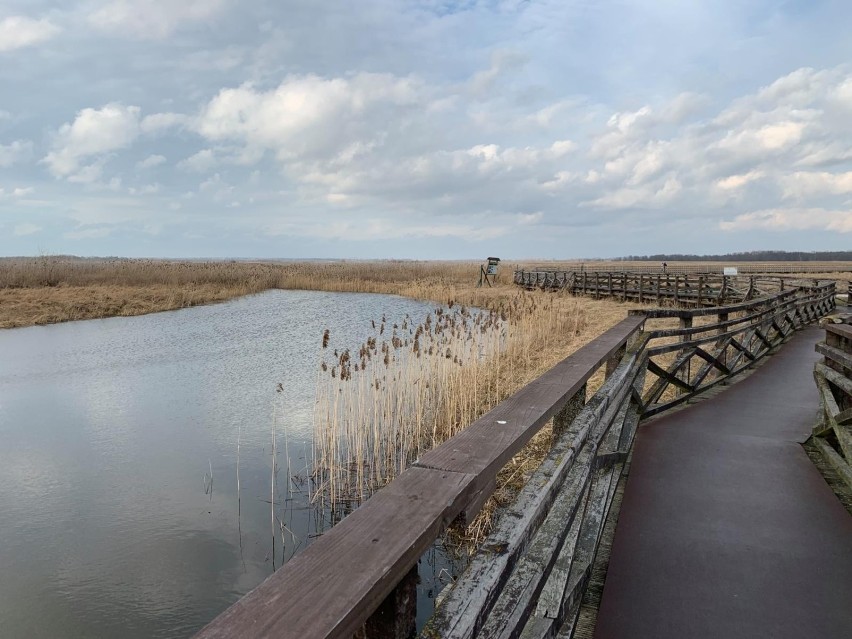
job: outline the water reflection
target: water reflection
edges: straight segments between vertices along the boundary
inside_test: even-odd
[[[307,486],[298,481],[307,465],[317,365],[322,331],[329,327],[339,347],[357,348],[373,319],[424,316],[431,305],[388,296],[272,291],[230,303],[133,318],[118,318],[0,331],[0,637],[169,637],[189,635],[254,586],[311,539],[322,525],[306,503]],[[273,469],[272,427],[275,426],[278,469]],[[430,560],[441,571],[441,558]]]

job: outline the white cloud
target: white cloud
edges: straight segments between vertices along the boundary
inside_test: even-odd
[[[776,209],[762,210],[738,215],[733,220],[720,222],[720,228],[725,231],[756,230],[781,231],[799,231],[810,230],[831,231],[843,233],[852,233],[852,210],[828,210],[820,208],[808,209]]]
[[[247,84],[235,89],[223,89],[203,110],[196,124],[197,131],[206,139],[217,142],[232,141],[242,143],[249,147],[274,150],[281,160],[293,160],[303,156],[332,155],[387,125],[386,118],[418,104],[422,99],[420,83],[412,79],[383,74],[360,73],[351,77],[326,79],[315,75],[291,76],[273,90],[259,91]]]
[[[795,172],[780,179],[784,198],[794,198],[817,197],[823,195],[838,195],[852,193],[852,172],[837,173],[823,172]]]
[[[744,174],[733,175],[717,180],[716,185],[719,188],[725,191],[732,191],[737,190],[748,184],[764,177],[765,173],[757,169]]]
[[[120,103],[110,103],[100,109],[86,108],[79,112],[73,122],[64,124],[56,134],[52,151],[42,160],[56,177],[72,177],[79,172],[84,175],[76,181],[92,181],[94,174],[100,175],[101,165],[97,163],[80,169],[81,162],[90,157],[99,157],[109,152],[129,147],[138,136],[140,131],[139,119],[141,110],[136,106],[126,106]]]
[[[12,196],[16,198],[22,198],[32,194],[36,191],[33,187],[15,187],[12,192]]]
[[[400,223],[399,219],[377,218],[367,218],[354,221],[343,220],[318,223],[309,223],[285,221],[271,224],[267,230],[270,235],[295,235],[316,238],[355,241],[396,240],[408,238],[423,238],[440,239],[457,238],[469,241],[480,241],[497,238],[510,232],[510,228],[496,224],[481,225],[450,223],[425,224],[411,223]]]
[[[128,188],[128,194],[138,196],[150,195],[154,194],[159,193],[161,189],[161,185],[158,183],[154,183],[150,184],[137,187],[132,187]]]
[[[136,168],[141,170],[153,168],[157,166],[161,165],[167,162],[167,158],[162,155],[154,154],[156,155],[150,155],[136,164]]]
[[[18,237],[30,235],[37,233],[42,230],[43,227],[30,223],[23,223],[15,226],[13,230],[13,234]]]
[[[163,39],[184,25],[210,22],[221,14],[227,4],[226,0],[181,0],[176,2],[172,0],[110,0],[89,14],[88,21],[95,27],[111,34],[116,33],[126,34],[141,39]]]
[[[216,157],[211,149],[204,149],[181,161],[177,165],[178,168],[199,173],[203,173],[207,172],[215,166],[218,162]]]
[[[5,168],[26,160],[31,156],[33,147],[32,142],[25,140],[17,140],[6,145],[0,144],[0,167]]]
[[[47,19],[41,19],[37,20],[23,16],[11,16],[0,20],[0,53],[35,45],[48,40],[57,35],[62,30]]]
[[[171,128],[184,125],[189,121],[188,117],[182,114],[172,113],[156,113],[144,117],[140,123],[140,129],[143,133],[150,134],[156,134],[166,131]]]

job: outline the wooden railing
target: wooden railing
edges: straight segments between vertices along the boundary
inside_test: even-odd
[[[597,298],[608,297],[624,301],[659,304],[668,300],[679,306],[718,306],[728,303],[744,301],[797,287],[801,282],[781,276],[767,275],[745,275],[729,276],[708,273],[682,274],[668,272],[646,273],[605,271],[528,271],[520,270],[514,272],[513,282],[528,289],[565,290],[576,295],[585,295]]]
[[[816,345],[817,351],[825,357],[815,365],[814,376],[820,395],[819,421],[813,432],[812,442],[847,487],[852,491],[852,326],[830,324],[825,327],[825,341]]]
[[[461,433],[422,456],[416,463],[203,629],[199,637],[410,637],[414,632],[417,562],[444,530],[455,522],[469,522],[495,489],[497,473],[552,417],[554,432],[552,449],[512,506],[508,508],[424,630],[424,637],[510,637],[533,631],[543,637],[559,631],[570,637],[617,483],[640,419],[681,401],[745,368],[789,336],[790,332],[834,308],[834,284],[788,290],[742,304],[713,309],[661,310],[633,314],[491,410]],[[604,385],[587,401],[586,383],[600,367],[606,367]],[[647,322],[669,321],[679,320],[678,328],[642,330]],[[717,315],[713,325],[694,326],[693,319]],[[697,359],[701,363],[693,373],[690,363]]]
[[[407,470],[202,630],[198,637],[350,637],[366,628],[367,636],[410,636],[414,617],[399,608],[410,609],[417,560],[458,516],[470,521],[494,489],[497,473],[547,421],[561,412],[561,424],[576,407],[585,405],[586,381],[604,364],[613,374],[629,340],[642,326],[644,317],[629,317],[491,410],[458,435],[425,454]],[[597,424],[575,435],[586,442],[582,463],[590,466],[589,456],[595,456],[608,431]],[[615,398],[599,394],[596,413],[583,419],[594,421],[616,405]],[[639,369],[634,352],[632,366],[622,367],[615,379],[625,381]],[[632,395],[620,393],[619,402],[626,403]]]
[[[681,274],[721,273],[724,267],[735,267],[740,274],[766,274],[847,273],[852,270],[850,262],[710,262],[689,263],[679,262],[668,262],[666,272]],[[662,262],[615,261],[598,260],[585,262],[577,261],[560,263],[558,270],[599,272],[611,271],[615,272],[627,271],[637,273],[658,273],[663,271]],[[542,264],[540,265],[524,265],[527,271],[553,271],[557,269],[554,265]]]
[[[796,330],[831,312],[835,307],[835,282],[824,282],[813,287],[803,287],[737,304],[704,309],[659,309],[630,311],[649,320],[646,330],[650,341],[647,348],[649,381],[642,397],[643,417],[649,417],[681,403],[740,372],[780,346]],[[653,320],[676,320],[679,325],[674,328],[652,328]]]

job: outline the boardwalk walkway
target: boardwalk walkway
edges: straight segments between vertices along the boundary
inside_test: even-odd
[[[595,634],[596,639],[645,638],[844,638],[852,636],[852,519],[800,447],[815,423],[818,398],[812,375],[819,329],[803,330],[753,374],[712,399],[648,422],[638,430],[627,487],[619,518]]]

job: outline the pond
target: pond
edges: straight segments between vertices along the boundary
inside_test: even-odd
[[[307,472],[322,331],[329,329],[338,347],[357,349],[374,320],[401,321],[405,315],[421,318],[434,308],[431,304],[392,296],[301,291],[270,291],[222,304],[129,318],[115,318],[0,331],[0,637],[189,637],[304,546],[323,525],[308,506],[306,493],[293,484],[295,498],[284,503],[272,496],[272,432],[275,428],[279,466],[285,466],[288,454],[293,475]],[[273,526],[271,500],[277,502],[275,516],[288,524],[286,536]],[[421,600],[433,589],[425,578]],[[430,570],[440,571],[440,556]]]

